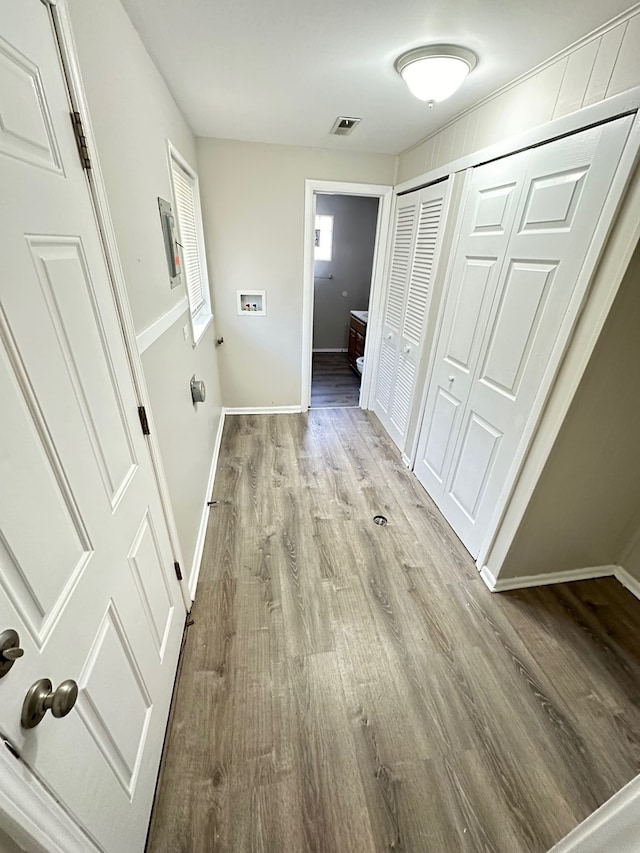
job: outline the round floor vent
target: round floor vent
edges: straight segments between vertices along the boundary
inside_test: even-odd
[[[373,517],[373,519],[374,523],[380,526],[385,526],[389,523],[386,517],[382,515],[377,515]]]

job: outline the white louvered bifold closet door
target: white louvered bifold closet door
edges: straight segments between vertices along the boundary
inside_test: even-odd
[[[394,233],[377,376],[374,410],[398,447],[403,450],[415,395],[415,379],[424,344],[424,334],[430,304],[431,288],[442,232],[443,211],[448,191],[449,182],[445,181],[399,198],[396,212]]]

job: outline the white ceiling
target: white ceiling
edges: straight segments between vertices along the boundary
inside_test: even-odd
[[[396,154],[429,134],[464,109],[630,7],[630,0],[313,0],[121,0],[196,135]],[[412,96],[393,68],[398,54],[425,43],[456,43],[473,50],[479,57],[478,65],[457,94],[430,110]],[[349,137],[330,137],[329,131],[338,115],[362,117],[362,122]]]

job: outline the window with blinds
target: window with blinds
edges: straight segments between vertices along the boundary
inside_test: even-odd
[[[184,275],[192,322],[195,344],[198,336],[198,327],[209,320],[211,315],[204,251],[202,244],[200,203],[196,176],[188,171],[176,157],[175,152],[171,150],[171,171],[179,245],[181,249]]]

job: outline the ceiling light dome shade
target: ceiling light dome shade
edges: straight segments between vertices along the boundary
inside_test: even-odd
[[[473,52],[467,49],[451,45],[433,45],[414,49],[400,56],[395,63],[396,70],[404,79],[413,95],[420,100],[438,102],[450,97],[460,86],[468,74],[476,66],[477,58]]]

